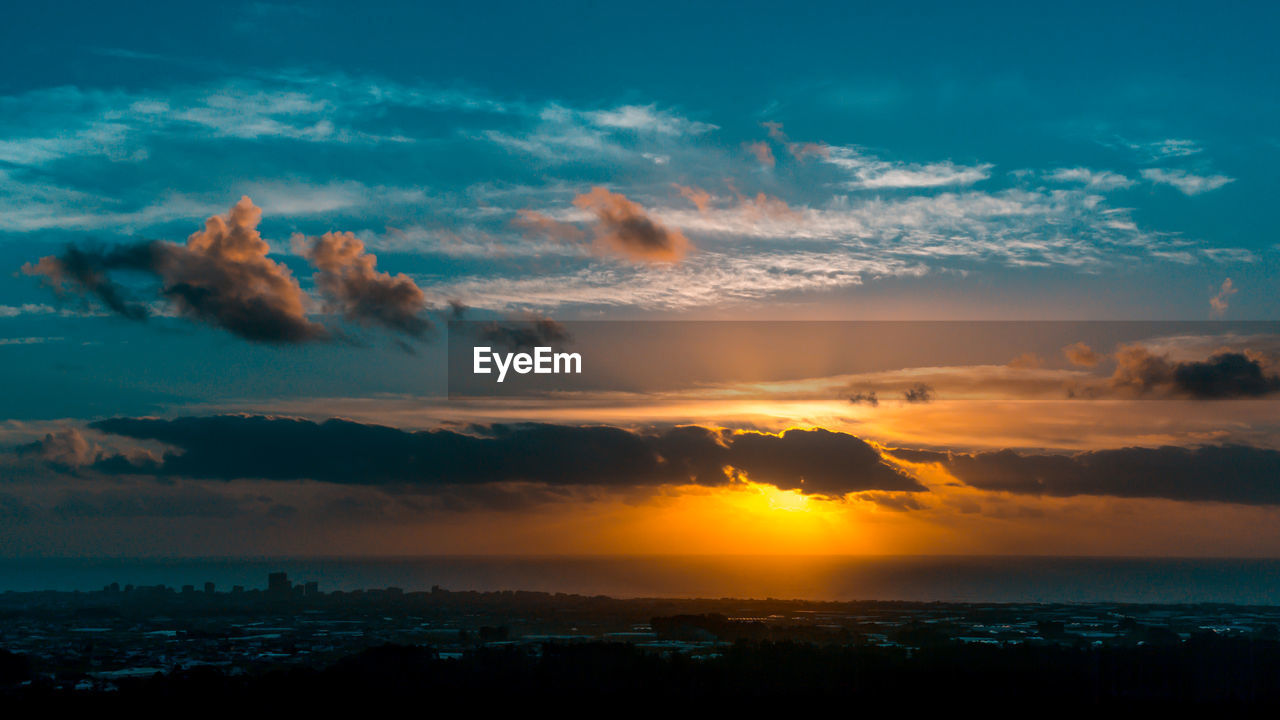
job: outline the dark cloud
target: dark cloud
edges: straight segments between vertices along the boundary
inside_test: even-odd
[[[13,523],[24,522],[30,519],[33,514],[31,506],[21,497],[8,493],[0,493],[0,519]]]
[[[801,490],[809,494],[840,495],[854,491],[850,484],[850,474],[856,474],[862,484],[869,485],[860,489],[899,490],[920,490],[924,487],[885,463],[877,450],[857,437],[843,433],[816,429],[812,430],[789,430],[779,436],[759,433],[744,433],[732,436],[728,463],[744,471],[753,481],[767,483],[783,489]]]
[[[919,383],[903,391],[903,399],[909,403],[926,403],[931,402],[934,398],[934,389],[928,385],[923,383]]]
[[[1267,370],[1260,359],[1241,352],[1220,352],[1203,361],[1172,361],[1166,356],[1154,354],[1142,346],[1124,346],[1116,354],[1117,368],[1110,381],[1111,389],[1143,396],[1152,394],[1182,396],[1198,399],[1221,399],[1258,397],[1280,392],[1280,376]]]
[[[878,395],[876,391],[859,391],[849,397],[850,404],[865,404],[874,407],[878,407],[879,403]]]
[[[129,300],[123,289],[109,278],[110,271],[131,270],[148,274],[161,281],[160,293],[181,315],[219,327],[254,342],[294,343],[327,338],[330,332],[306,317],[307,298],[287,268],[268,258],[269,247],[257,230],[262,212],[245,196],[224,216],[209,217],[203,230],[192,234],[185,245],[159,241],[141,243],[107,250],[70,247],[61,255],[45,257],[22,268],[25,274],[42,276],[55,290],[64,291],[67,286],[83,294],[95,296],[110,309],[130,319],[143,319],[148,315],[144,306]]]
[[[1212,501],[1263,505],[1280,504],[1280,451],[1246,446],[1225,445],[1195,448],[1169,447],[1102,450],[1069,455],[1041,454],[1021,454],[1010,450],[973,454],[934,455],[959,480],[983,490],[1050,496],[1100,495],[1133,498],[1160,498],[1185,501]]]
[[[596,219],[594,230],[597,247],[637,260],[648,261],[673,262],[682,258],[689,249],[690,243],[678,229],[668,228],[649,216],[643,207],[619,193],[614,193],[603,187],[594,187],[590,192],[577,196],[574,200],[574,205],[593,214]]]
[[[418,487],[465,486],[526,482],[558,487],[589,486],[633,487],[666,484],[723,485],[744,474],[753,481],[811,493],[837,496],[864,490],[920,491],[926,488],[886,464],[874,448],[854,436],[822,430],[790,430],[779,436],[750,432],[715,431],[700,427],[683,427],[643,433],[615,427],[535,424],[483,426],[464,432],[442,429],[414,432],[342,420],[314,421],[256,416],[212,416],[170,420],[117,418],[91,424],[103,433],[163,443],[176,448],[156,463],[136,462],[116,456],[103,457],[94,466],[102,472],[213,479],[313,480],[345,484]]]
[[[495,346],[513,351],[554,344],[561,344],[571,340],[571,335],[563,325],[546,317],[529,320],[509,320],[485,322],[474,326],[474,331],[478,340]]]
[[[875,491],[857,494],[857,498],[864,501],[871,502],[884,509],[896,512],[905,512],[925,509],[927,506],[920,502],[916,494],[884,492]]]
[[[160,494],[121,490],[111,490],[96,492],[67,493],[49,509],[53,515],[66,518],[106,518],[113,517],[132,518],[155,517],[228,518],[245,515],[252,507],[241,498],[195,489],[182,489],[182,491]]]
[[[402,274],[394,276],[376,269],[376,256],[366,252],[364,244],[351,233],[330,232],[315,238],[294,237],[294,248],[317,269],[312,280],[323,298],[327,309],[356,322],[377,324],[416,337],[422,336],[432,325],[422,313],[425,305],[425,294],[413,280]]]
[[[1196,361],[1180,363],[1174,367],[1173,380],[1176,388],[1194,397],[1202,398],[1256,397],[1280,391],[1280,376],[1265,373],[1260,361],[1240,353],[1227,352],[1214,355],[1205,362]]]
[[[110,279],[109,273],[116,270],[150,271],[156,264],[157,247],[155,242],[109,248],[68,246],[60,256],[45,256],[35,263],[25,263],[21,269],[24,274],[41,278],[44,283],[62,298],[70,291],[95,297],[113,312],[132,320],[145,320],[149,314],[146,306],[130,299],[126,290]]]

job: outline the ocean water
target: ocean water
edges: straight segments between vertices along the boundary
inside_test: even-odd
[[[893,600],[987,602],[1043,602],[1222,603],[1280,605],[1280,559],[1170,559],[1022,557],[753,557],[749,556],[577,557],[435,557],[388,559],[296,558],[104,559],[0,559],[0,591],[97,590],[110,583],[175,586],[213,581],[220,589],[265,587],[268,572],[286,571],[294,581],[318,581],[322,591],[396,587],[411,591],[439,586],[451,590],[524,590],[624,597],[793,598],[817,600]]]

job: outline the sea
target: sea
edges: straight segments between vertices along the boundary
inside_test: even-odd
[[[617,556],[563,557],[430,556],[393,558],[46,558],[0,559],[0,591],[96,591],[111,583],[176,587],[213,582],[218,590],[265,588],[268,572],[286,572],[294,582],[316,581],[322,591],[396,587],[408,591],[424,591],[436,587],[457,591],[517,590],[618,597],[753,598],[824,600],[887,600],[990,603],[1225,603],[1245,605],[1280,605],[1280,559],[912,556]]]

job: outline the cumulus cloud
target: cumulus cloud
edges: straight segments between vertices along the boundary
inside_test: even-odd
[[[430,328],[431,324],[422,314],[425,304],[425,294],[413,280],[402,274],[394,275],[376,270],[376,256],[366,251],[363,243],[350,232],[330,232],[311,239],[295,235],[294,248],[316,268],[313,280],[328,309],[354,321],[377,324],[418,338]]]
[[[922,491],[926,488],[886,463],[875,448],[855,436],[823,430],[789,430],[781,434],[721,431],[693,426],[646,432],[613,427],[533,424],[477,426],[466,432],[442,429],[415,432],[342,420],[314,421],[256,416],[212,416],[170,420],[119,418],[92,423],[93,428],[108,434],[162,443],[175,449],[155,463],[133,463],[117,457],[103,457],[94,466],[103,472],[208,479],[312,480],[344,484],[419,487],[467,487],[508,482],[526,482],[552,486],[652,486],[664,484],[720,486],[744,478],[785,489],[836,497],[867,490]]]
[[[597,247],[633,259],[645,261],[673,262],[682,258],[689,249],[690,243],[678,229],[669,228],[650,217],[642,207],[621,194],[611,192],[606,188],[597,186],[587,193],[577,196],[574,200],[574,205],[595,215],[594,234]]]
[[[1074,365],[1086,367],[1096,367],[1104,359],[1104,355],[1097,352],[1084,342],[1080,341],[1064,347],[1063,346],[1062,351],[1067,360]]]
[[[1172,360],[1166,355],[1159,355],[1138,344],[1120,347],[1116,354],[1117,367],[1110,381],[1110,388],[1140,396],[1156,394],[1190,397],[1196,399],[1223,399],[1264,396],[1280,392],[1280,376],[1264,367],[1261,359],[1239,352],[1222,352],[1214,354],[1206,360],[1178,361]]]
[[[1235,180],[1225,175],[1213,175],[1201,176],[1179,169],[1148,168],[1141,171],[1142,177],[1153,183],[1172,186],[1186,195],[1195,195],[1218,189]]]
[[[83,249],[70,246],[61,256],[50,256],[22,267],[25,274],[41,276],[56,289],[70,288],[96,297],[112,310],[131,319],[144,319],[148,314],[145,305],[128,300],[125,291],[110,278],[110,271],[131,270],[149,274],[161,281],[160,296],[184,316],[219,327],[246,339],[263,342],[291,343],[328,338],[329,331],[306,317],[307,298],[288,269],[268,257],[269,247],[257,230],[262,211],[244,196],[226,215],[209,217],[203,230],[190,235],[185,245],[160,240],[110,249]]]
[[[40,279],[62,297],[72,293],[95,298],[108,309],[130,319],[142,320],[150,316],[149,304],[132,298],[128,290],[113,278],[114,273],[131,270],[159,281],[158,300],[170,306],[177,314],[216,326],[248,340],[269,343],[297,343],[331,338],[330,329],[308,317],[314,304],[287,267],[269,258],[270,247],[257,229],[263,212],[245,195],[227,214],[209,217],[203,230],[190,234],[185,245],[159,240],[106,248],[69,246],[61,254],[23,265],[22,272]],[[426,293],[409,277],[377,271],[377,260],[351,232],[332,232],[313,238],[294,236],[294,248],[316,268],[312,278],[323,301],[323,310],[360,323],[380,325],[415,337],[423,335],[432,325],[423,314]]]
[[[40,439],[17,448],[19,454],[37,458],[59,469],[73,470],[91,464],[100,458],[101,448],[97,445],[89,442],[77,428],[63,428],[46,434]]]
[[[1229,298],[1238,292],[1230,278],[1226,278],[1216,294],[1209,299],[1209,303],[1214,314],[1218,316],[1224,315],[1229,307]]]

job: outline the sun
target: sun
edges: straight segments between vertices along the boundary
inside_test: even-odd
[[[788,512],[811,512],[812,510],[810,498],[802,493],[794,490],[783,490],[770,485],[754,485],[755,489],[765,498],[770,509]]]

